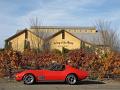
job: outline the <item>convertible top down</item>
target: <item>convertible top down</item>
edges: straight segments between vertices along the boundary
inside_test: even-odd
[[[25,85],[26,84],[29,85],[34,83],[37,82],[51,82],[55,81],[57,82],[61,81],[63,82],[67,82],[67,83],[72,85],[77,83],[78,80],[82,80],[86,78],[88,75],[89,74],[85,71],[78,69],[72,67],[68,65],[53,65],[49,67],[46,67],[38,69],[33,69],[27,70],[17,73],[15,77],[17,81],[23,81]]]

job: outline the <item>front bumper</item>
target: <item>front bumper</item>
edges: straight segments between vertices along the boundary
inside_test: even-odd
[[[15,76],[16,81],[22,81],[22,77],[18,75]]]

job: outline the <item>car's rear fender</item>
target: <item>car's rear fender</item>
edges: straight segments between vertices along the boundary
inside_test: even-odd
[[[88,77],[88,73],[85,71],[79,71],[79,73],[77,73],[78,75],[79,80],[82,80]]]

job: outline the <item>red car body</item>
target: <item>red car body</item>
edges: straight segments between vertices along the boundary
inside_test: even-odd
[[[64,70],[47,70],[43,69],[37,70],[26,70],[19,73],[17,73],[15,77],[17,81],[22,81],[25,75],[30,74],[31,74],[35,77],[35,81],[38,82],[47,81],[45,82],[50,81],[65,81],[66,77],[70,74],[73,74],[77,76],[78,80],[82,80],[86,78],[88,75],[89,74],[85,71],[78,69],[72,67],[68,65],[63,65],[65,66]]]

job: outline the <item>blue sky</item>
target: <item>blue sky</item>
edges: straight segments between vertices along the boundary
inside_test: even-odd
[[[0,48],[4,46],[4,40],[12,35],[16,33],[17,30],[23,29],[28,27],[28,29],[30,25],[30,21],[28,21],[32,18],[38,17],[39,21],[40,21],[41,25],[53,25],[51,26],[57,25],[68,26],[66,25],[73,26],[93,26],[96,21],[99,20],[107,20],[111,21],[114,26],[118,28],[119,28],[120,24],[120,0],[0,0]]]

